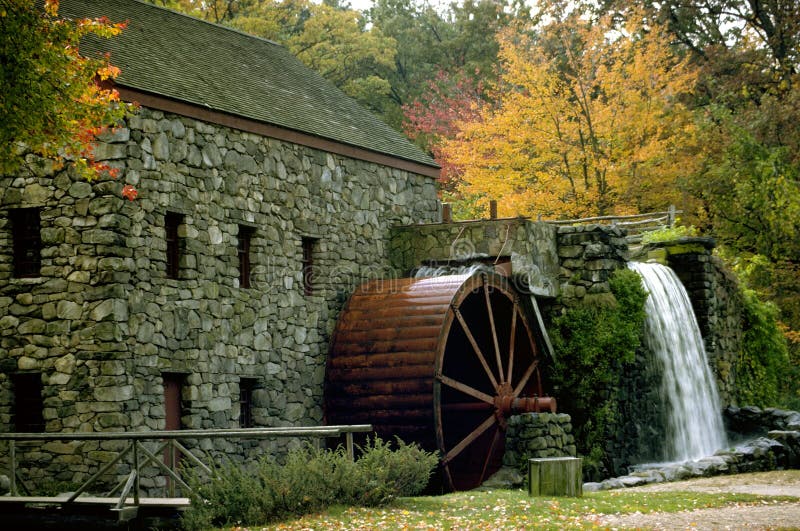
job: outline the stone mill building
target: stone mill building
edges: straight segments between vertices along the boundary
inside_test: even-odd
[[[62,0],[62,16],[107,16],[113,21],[128,21],[127,29],[117,38],[84,42],[82,53],[111,53],[112,62],[123,72],[115,82],[123,100],[139,102],[141,108],[118,129],[100,138],[95,157],[120,170],[120,178],[89,182],[45,164],[32,164],[16,176],[0,176],[0,431],[104,431],[314,425],[322,423],[325,356],[338,313],[353,287],[370,278],[390,276],[389,228],[439,219],[435,182],[439,167],[426,154],[309,69],[278,44],[135,0]],[[32,448],[17,450],[38,456],[43,470],[62,471],[78,461],[69,443],[50,443],[48,457]],[[138,187],[139,199],[128,203],[119,193],[126,181]],[[54,477],[73,481],[71,472]]]

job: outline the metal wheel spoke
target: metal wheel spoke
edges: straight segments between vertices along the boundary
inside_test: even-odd
[[[513,394],[514,398],[518,397],[521,392],[527,384],[531,376],[538,365],[539,361],[538,359],[535,359],[528,368],[518,384],[514,389]]]
[[[497,420],[493,412],[487,419],[449,451],[445,455],[442,460],[442,464],[447,464],[460,454],[468,446],[493,425],[497,422]]]
[[[488,377],[494,389],[498,390],[498,384],[482,352],[470,330],[463,316],[458,308],[454,308],[453,310],[456,317],[465,333]]]
[[[468,385],[441,374],[437,375],[437,379],[449,387],[453,388],[477,399],[492,405],[494,404],[494,397],[491,396]]]
[[[483,289],[485,297],[486,307],[488,315],[495,353],[498,373],[501,383],[505,383],[504,374],[497,333],[490,297],[488,284],[484,281]]]
[[[515,302],[512,314],[512,318],[510,335],[509,342],[509,352],[507,374],[506,382],[511,382],[513,369],[515,348],[515,343],[517,320],[517,316],[518,308],[516,302]]]
[[[499,426],[497,426],[488,452],[485,460],[483,466],[480,478],[481,485],[485,479],[488,466],[491,461],[497,444],[500,438],[501,432]]]

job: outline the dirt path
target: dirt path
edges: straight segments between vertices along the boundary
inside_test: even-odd
[[[666,530],[689,529],[716,529],[720,530],[759,529],[800,529],[800,470],[791,470],[715,477],[670,483],[656,484],[635,488],[640,491],[682,491],[719,493],[723,492],[748,493],[763,495],[798,497],[797,501],[777,503],[764,503],[760,505],[736,505],[722,508],[693,510],[674,513],[661,513],[637,514],[603,517],[598,524],[610,528],[637,528]]]

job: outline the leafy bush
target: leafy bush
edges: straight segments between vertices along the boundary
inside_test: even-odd
[[[661,242],[672,241],[682,237],[691,237],[699,235],[699,231],[693,226],[675,225],[671,227],[665,227],[642,234],[642,244]]]
[[[230,462],[215,464],[210,479],[195,471],[190,478],[192,504],[182,517],[185,529],[197,530],[234,523],[245,525],[260,524],[289,516],[306,514],[334,504],[373,506],[383,505],[399,496],[409,496],[420,493],[425,487],[438,460],[436,455],[422,450],[414,444],[406,444],[398,439],[396,450],[376,436],[360,449],[361,455],[358,460],[352,461],[341,447],[335,450],[325,450],[307,447],[290,451],[283,466],[268,458],[263,458],[254,469],[247,469]]]
[[[578,451],[584,456],[584,469],[588,478],[604,477],[609,469],[610,459],[606,452],[606,443],[616,431],[616,426],[622,419],[618,418],[618,394],[625,367],[634,361],[636,352],[641,343],[645,316],[644,305],[647,296],[638,274],[629,270],[618,270],[610,277],[610,288],[617,303],[603,306],[582,305],[565,309],[562,315],[554,319],[551,335],[555,353],[555,359],[551,381],[559,390],[559,409],[570,413],[575,427]]]
[[[736,381],[738,394],[737,401],[742,404],[766,407],[782,405],[785,396],[794,390],[789,388],[791,370],[787,342],[778,325],[778,309],[774,304],[761,301],[753,290],[743,290],[744,333],[742,349],[737,365]]]

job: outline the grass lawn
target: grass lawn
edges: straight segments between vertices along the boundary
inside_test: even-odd
[[[399,499],[387,507],[375,509],[336,506],[321,513],[265,526],[227,527],[241,531],[272,530],[374,530],[389,531],[399,529],[439,530],[496,529],[585,529],[598,528],[597,515],[605,514],[664,511],[671,512],[736,504],[765,504],[798,500],[791,497],[773,497],[744,494],[715,494],[692,492],[640,492],[620,490],[590,493],[581,498],[530,498],[524,490],[465,491],[447,495]]]

